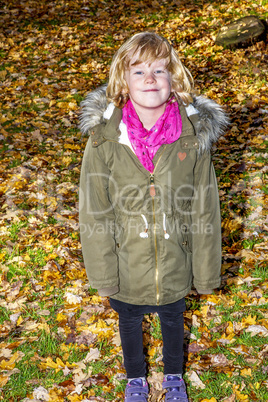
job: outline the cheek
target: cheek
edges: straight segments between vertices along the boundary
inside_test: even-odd
[[[169,94],[171,93],[172,89],[172,85],[170,81],[168,80],[166,84],[167,92],[168,90]]]

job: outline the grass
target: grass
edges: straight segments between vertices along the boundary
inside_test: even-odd
[[[9,320],[10,318],[10,312],[4,307],[0,306],[0,322],[1,326],[3,324],[5,320]]]
[[[161,325],[159,317],[156,315],[155,314],[151,323],[151,330],[150,332],[152,336],[156,339],[160,339],[162,338],[161,331]]]

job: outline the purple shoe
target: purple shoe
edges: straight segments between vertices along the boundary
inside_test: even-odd
[[[186,387],[183,379],[178,378],[180,377],[169,375],[166,380],[164,380],[162,385],[164,389],[167,389],[167,393],[165,395],[165,401],[167,402],[171,402],[175,401],[178,402],[188,402],[188,399],[186,391]]]
[[[143,385],[143,380],[139,378],[131,380],[128,384],[127,384],[125,392],[125,402],[147,402],[148,398],[148,392],[149,392],[148,388],[148,384]]]

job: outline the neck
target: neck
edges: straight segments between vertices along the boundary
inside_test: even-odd
[[[143,108],[139,108],[138,105],[134,105],[137,114],[140,120],[143,125],[143,127],[149,130],[152,128],[157,121],[162,115],[164,113],[166,104],[164,104],[157,108],[153,109],[149,108],[145,109]]]

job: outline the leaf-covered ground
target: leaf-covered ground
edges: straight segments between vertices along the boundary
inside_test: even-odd
[[[218,178],[222,212],[223,254],[223,286],[214,295],[200,297],[193,291],[187,298],[187,310],[185,314],[185,374],[190,402],[268,401],[268,307],[267,239],[268,230],[267,211],[268,102],[267,81],[267,42],[259,42],[243,49],[230,50],[214,45],[215,35],[223,25],[243,16],[256,15],[264,19],[268,17],[268,0],[198,1],[189,0],[137,1],[32,0],[26,1],[0,0],[0,140],[1,146],[0,175],[0,258],[0,400],[5,402],[24,401],[123,401],[125,379],[116,314],[110,308],[107,298],[101,298],[88,286],[82,259],[78,230],[78,186],[81,161],[87,138],[82,138],[77,127],[80,102],[89,91],[106,81],[112,54],[129,36],[139,31],[153,29],[170,40],[193,75],[199,92],[223,104],[233,121],[225,137],[220,140],[213,156]],[[163,401],[162,390],[161,335],[157,315],[147,315],[144,322],[144,343],[147,350],[151,390],[150,401]]]

